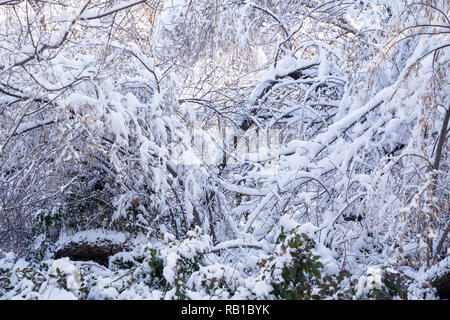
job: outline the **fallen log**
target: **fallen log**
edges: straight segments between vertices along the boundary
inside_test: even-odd
[[[67,257],[74,261],[93,261],[108,267],[109,257],[126,250],[126,235],[115,231],[111,231],[96,229],[79,232],[71,236],[65,236],[57,242],[54,257],[56,259]]]
[[[55,259],[66,257],[74,261],[93,261],[105,266],[108,266],[109,257],[122,251],[124,251],[123,247],[119,245],[110,243],[92,244],[94,243],[68,243],[66,247],[60,249],[54,254]]]

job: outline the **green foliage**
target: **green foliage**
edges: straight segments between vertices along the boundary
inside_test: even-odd
[[[288,233],[282,232],[280,236],[280,243],[275,251],[274,255],[267,259],[262,260],[259,264],[263,271],[262,280],[267,279],[273,288],[272,294],[279,299],[298,300],[322,299],[326,297],[330,297],[336,294],[336,298],[343,298],[341,283],[345,278],[349,276],[348,272],[344,270],[337,275],[329,275],[324,273],[324,266],[320,261],[320,256],[314,253],[316,245],[315,241],[309,238],[307,234],[303,233],[297,233],[297,229],[294,229]]]
[[[312,290],[316,283],[321,277],[321,272],[324,267],[319,261],[320,257],[314,254],[312,250],[315,246],[314,241],[308,238],[307,234],[297,234],[294,229],[288,234],[282,233],[280,236],[281,243],[275,253],[275,256],[270,258],[269,268],[270,276],[273,280],[271,284],[273,288],[273,294],[282,299],[296,300],[305,299],[318,299],[321,297]],[[277,256],[289,256],[289,262],[284,263],[280,271],[277,263],[272,263],[277,261]]]
[[[180,300],[184,300],[188,299],[186,293],[187,287],[186,283],[188,282],[190,276],[195,272],[199,271],[204,255],[202,254],[198,254],[192,259],[188,259],[181,257],[178,260],[176,272],[175,282],[175,286],[176,290],[175,294]]]
[[[208,278],[202,281],[202,284],[208,294],[212,294],[218,289],[225,289],[225,291],[229,287],[227,282],[225,276],[220,276],[222,277],[216,277]]]
[[[152,284],[156,284],[161,283],[162,287],[166,285],[166,281],[163,276],[164,262],[160,254],[159,250],[153,248],[149,248],[150,254],[151,255],[147,258],[145,262],[151,269],[150,273],[149,273]]]
[[[147,247],[144,250],[144,257],[139,256],[139,262],[130,270],[133,276],[128,280],[127,285],[130,286],[136,281],[142,281],[146,285],[153,288],[163,289],[167,286],[167,282],[163,275],[164,261],[159,249]]]
[[[0,270],[0,296],[8,293],[16,291],[20,295],[27,299],[36,299],[38,295],[37,293],[41,287],[44,282],[46,281],[46,277],[39,269],[43,270],[44,269],[42,265],[38,266],[26,266],[12,270],[13,269],[5,270]]]
[[[367,297],[377,300],[391,300],[395,298],[398,298],[406,300],[408,299],[408,294],[406,284],[407,278],[399,272],[395,273],[384,270],[382,274],[381,281],[382,284],[380,288],[374,287],[370,288],[368,292]]]
[[[324,275],[318,282],[319,294],[321,298],[328,297],[335,299],[351,299],[352,295],[351,291],[353,285],[354,287],[354,283],[349,279],[351,275],[347,270],[342,270],[336,275]],[[344,288],[343,285],[344,282],[348,282],[348,288]]]

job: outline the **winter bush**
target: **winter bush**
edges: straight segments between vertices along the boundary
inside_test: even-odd
[[[450,21],[448,0],[281,1],[181,0],[101,1],[0,1],[0,250],[0,298],[6,299],[438,299],[434,281],[449,272],[449,195],[448,156]]]

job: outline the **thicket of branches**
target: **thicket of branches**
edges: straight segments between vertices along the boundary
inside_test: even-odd
[[[120,240],[121,246],[107,264],[111,277],[97,275],[79,261],[76,268],[66,267],[66,276],[79,272],[78,286],[62,286],[77,298],[198,298],[203,296],[257,298],[419,298],[434,297],[428,286],[435,276],[448,272],[449,234],[449,124],[450,4],[446,0],[358,1],[331,0],[247,1],[242,0],[22,1],[0,1],[0,246],[5,253],[0,265],[0,296],[34,298],[43,296],[59,261],[54,258],[63,243],[91,232],[113,234],[108,241]],[[19,289],[25,268],[34,275],[27,290]],[[105,284],[117,291],[101,290]],[[23,272],[11,282],[12,273]]]

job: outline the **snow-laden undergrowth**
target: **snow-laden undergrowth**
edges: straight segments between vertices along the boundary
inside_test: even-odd
[[[188,232],[188,237],[183,241],[176,241],[174,235],[162,234],[160,238],[147,239],[143,238],[135,243],[134,250],[113,255],[106,266],[90,261],[72,261],[68,258],[48,259],[32,262],[9,253],[0,261],[0,296],[4,299],[190,299],[436,299],[436,293],[428,284],[450,265],[448,257],[433,268],[416,270],[402,267],[401,271],[390,268],[389,264],[373,266],[361,264],[354,271],[340,268],[343,262],[336,253],[317,243],[310,227],[297,226],[283,230],[279,243],[274,247],[266,243],[260,243],[258,249],[237,249],[238,244],[230,243],[219,248],[212,245],[210,237],[203,234],[200,229]]]
[[[30,1],[0,1],[0,249],[0,298],[5,299],[409,299],[438,299],[434,281],[449,272],[449,162],[450,22],[448,1],[441,0],[275,1],[184,1]]]

